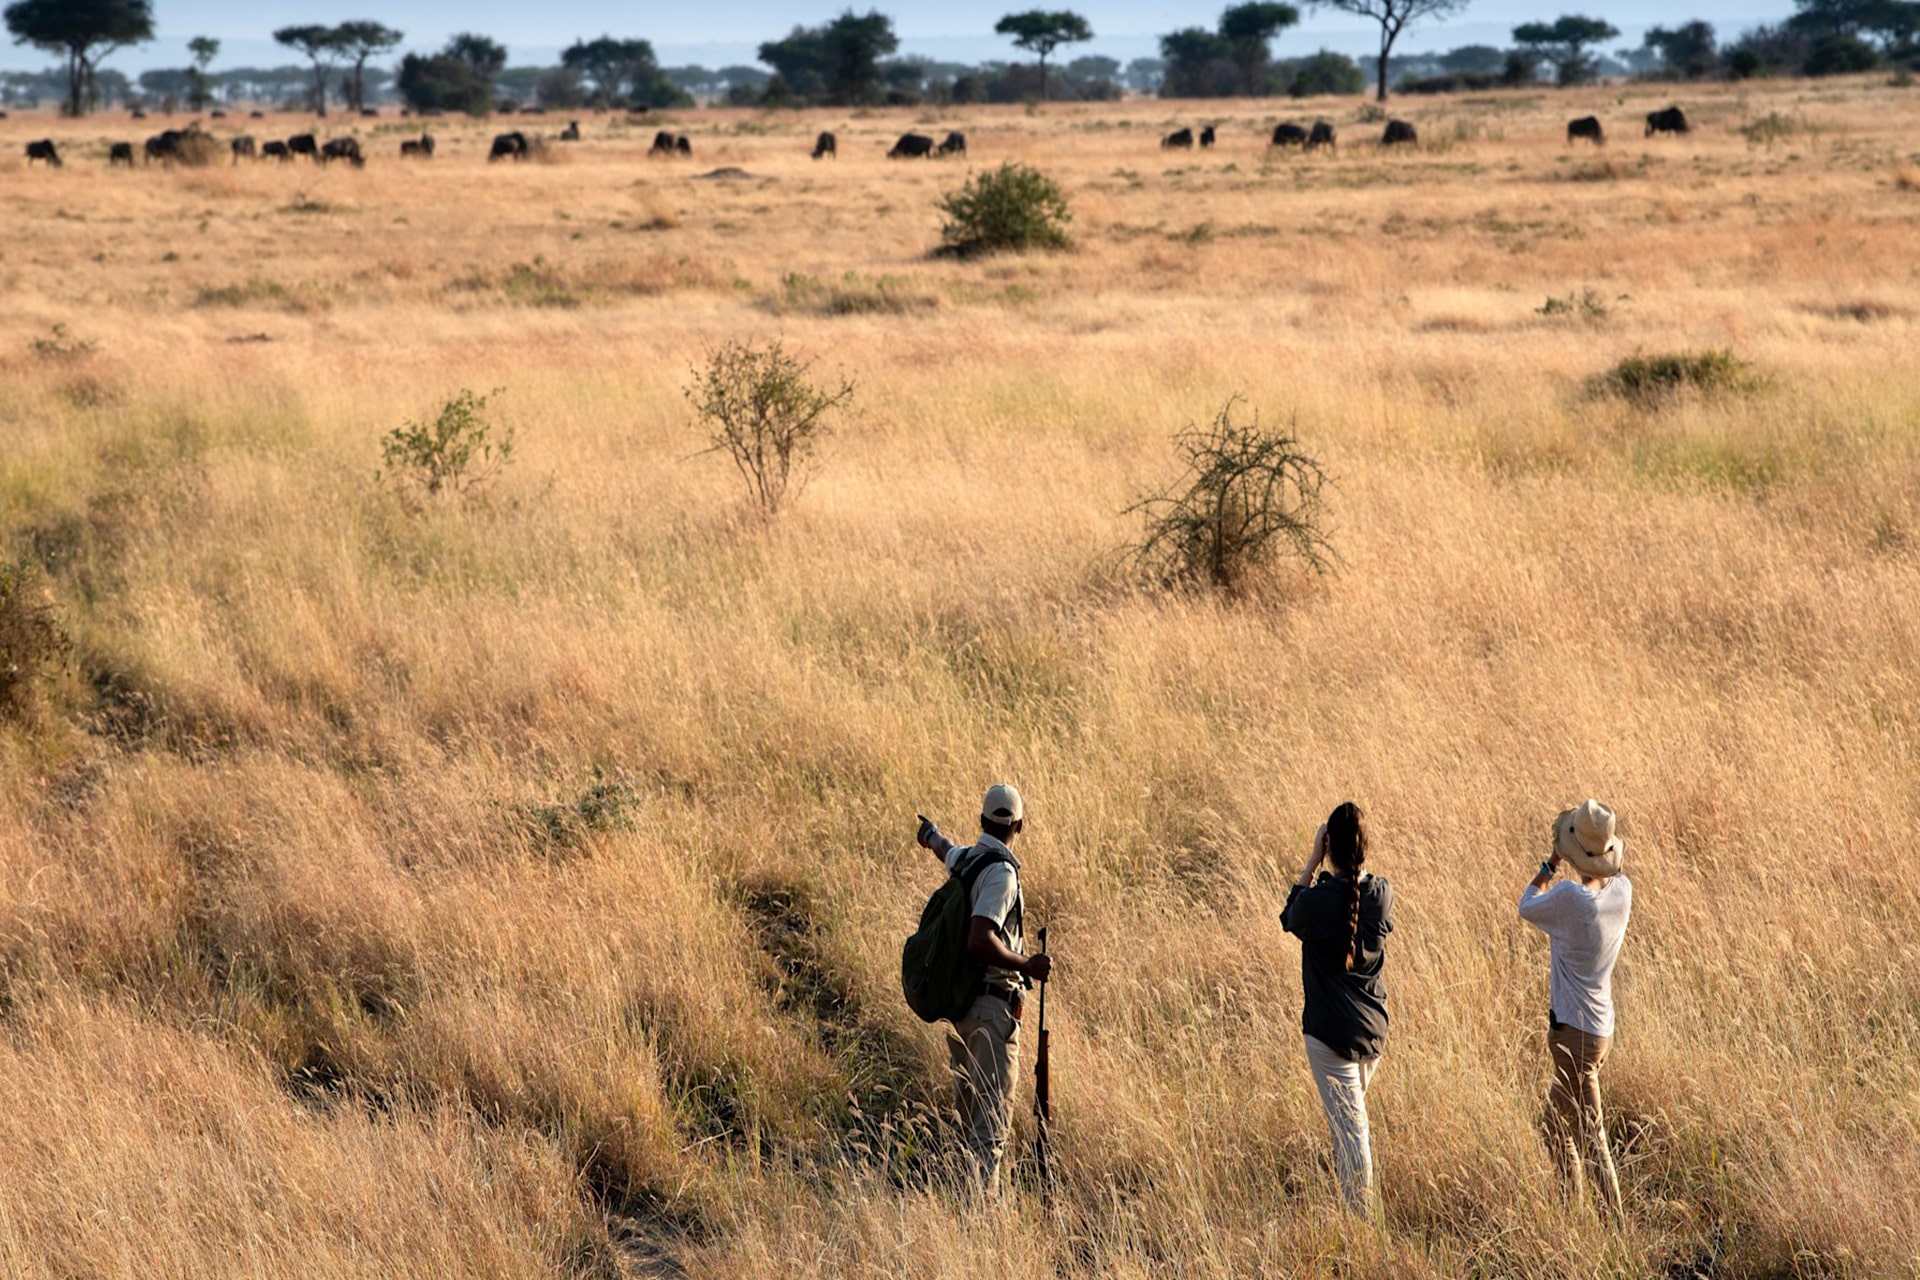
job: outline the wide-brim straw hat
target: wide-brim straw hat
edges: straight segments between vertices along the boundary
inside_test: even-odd
[[[1583,875],[1595,878],[1607,878],[1620,874],[1623,868],[1624,844],[1615,831],[1616,819],[1612,809],[1594,799],[1588,799],[1578,806],[1560,813],[1554,824],[1554,847],[1561,857]]]

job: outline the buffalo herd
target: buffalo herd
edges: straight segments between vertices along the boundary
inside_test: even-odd
[[[254,158],[287,161],[303,155],[323,164],[340,159],[359,169],[366,161],[359,140],[348,135],[320,142],[312,132],[260,143],[251,135],[239,135],[228,141],[233,163]],[[1269,146],[1277,148],[1297,147],[1306,152],[1338,149],[1335,124],[1321,118],[1306,126],[1286,121],[1273,126]],[[190,147],[218,145],[196,122],[181,130],[168,129],[145,140],[144,159],[168,164],[187,158]],[[889,159],[967,155],[967,135],[954,129],[937,142],[932,135],[915,132],[901,134],[886,154]],[[538,137],[516,130],[494,136],[487,160],[525,160],[537,154],[543,145]],[[1645,114],[1645,135],[1690,133],[1692,125],[1678,104]],[[1198,132],[1183,126],[1159,139],[1162,149],[1211,148],[1217,141],[1216,125],[1206,123]],[[694,149],[688,136],[664,130],[656,131],[648,155],[691,158]],[[1600,147],[1606,140],[1601,119],[1590,115],[1566,123],[1566,143],[1584,140]],[[1379,140],[1382,147],[1419,146],[1418,132],[1413,122],[1389,119]],[[59,168],[63,162],[53,139],[27,142],[25,158]],[[398,144],[400,157],[431,159],[436,145],[429,132],[416,139],[405,139]],[[838,139],[832,131],[821,131],[814,141],[811,158],[838,158]],[[109,166],[134,166],[134,148],[131,142],[113,142],[108,149]],[[579,121],[571,121],[558,135],[559,141],[578,141],[581,135]],[[251,118],[264,118],[257,110]]]

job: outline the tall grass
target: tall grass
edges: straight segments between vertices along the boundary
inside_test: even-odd
[[[1920,300],[1897,226],[1912,198],[1885,181],[1915,110],[1863,81],[1803,109],[1850,146],[1756,157],[1737,133],[1650,142],[1632,184],[1560,182],[1565,104],[1447,106],[1498,121],[1439,157],[1318,157],[1258,165],[1256,111],[1204,160],[1158,153],[1166,103],[956,113],[982,159],[1021,158],[1059,178],[1076,211],[1074,255],[930,261],[950,170],[883,163],[898,114],[691,132],[707,161],[759,176],[721,185],[640,158],[648,137],[600,123],[565,168],[485,166],[482,129],[450,124],[432,166],[165,173],[17,172],[0,349],[0,557],[41,566],[72,658],[35,676],[36,718],[0,728],[0,1269],[12,1274],[609,1275],[1650,1275],[1910,1275],[1918,1268],[1920,892],[1903,868],[1920,737],[1920,440],[1909,320]],[[938,870],[910,842],[916,811],[963,826],[984,785],[1008,778],[1028,796],[1027,914],[1051,926],[1059,1200],[963,1206],[946,1185],[944,1045],[900,1001],[895,954]],[[1619,806],[1637,890],[1606,1087],[1632,1221],[1619,1233],[1559,1201],[1537,1129],[1545,1089],[1545,948],[1513,915],[1557,809],[1591,793]],[[1366,803],[1402,918],[1387,953],[1394,1031],[1372,1102],[1384,1231],[1342,1219],[1298,1032],[1297,958],[1274,917],[1316,823],[1345,797]],[[1134,496],[1177,480],[1171,437],[1237,389],[1327,465],[1337,573],[1229,600],[1145,593],[1117,568]],[[858,378],[862,402],[783,521],[753,521],[685,408],[684,372],[719,343],[777,336]],[[384,432],[459,385],[508,389],[517,449],[486,504],[410,506],[372,482]],[[1596,398],[1586,388],[1636,352],[1723,350],[1766,371],[1765,395]],[[798,280],[909,280],[938,307],[793,306]],[[1542,322],[1538,303],[1586,287],[1620,299],[1600,326]],[[574,304],[516,295],[514,264],[535,263]],[[0,138],[79,135],[97,125],[15,117]],[[94,345],[69,360],[34,354],[60,323]],[[841,134],[837,169],[805,158],[819,127]],[[1169,239],[1199,221],[1268,234]],[[635,238],[636,207],[678,219]]]

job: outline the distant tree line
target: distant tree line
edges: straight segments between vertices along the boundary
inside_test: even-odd
[[[406,53],[390,70],[373,61],[399,47],[405,33],[373,20],[282,26],[272,37],[305,60],[304,65],[212,70],[221,42],[203,35],[188,42],[192,64],[128,77],[100,65],[114,51],[153,39],[152,0],[12,0],[3,13],[13,40],[59,56],[63,64],[41,72],[0,72],[0,100],[12,106],[54,98],[75,115],[112,101],[198,109],[223,101],[263,101],[325,113],[331,101],[356,112],[387,96],[416,108],[477,114],[520,107],[633,109],[690,106],[701,100],[739,105],[893,105],[1109,99],[1133,93],[1209,98],[1361,93],[1370,77],[1352,57],[1330,51],[1276,58],[1273,42],[1301,19],[1300,8],[1273,0],[1244,0],[1223,9],[1213,26],[1188,26],[1160,36],[1158,58],[1065,57],[1062,51],[1095,38],[1089,21],[1072,10],[1029,10],[1005,14],[993,29],[1034,60],[964,64],[897,55],[901,43],[888,14],[852,11],[760,44],[757,65],[661,67],[649,40],[608,36],[574,41],[554,67],[508,67],[505,47],[481,33],[459,33],[433,54]],[[1610,75],[1682,80],[1839,74],[1920,65],[1920,0],[1795,0],[1795,13],[1783,23],[1753,27],[1726,44],[1703,19],[1650,28],[1637,48],[1603,49],[1621,33],[1602,17],[1570,13],[1513,27],[1511,46],[1465,45],[1441,53],[1395,54],[1396,45],[1409,26],[1454,15],[1467,0],[1301,0],[1368,19],[1378,27],[1379,43],[1371,78],[1375,91],[1435,92],[1552,82],[1572,86]]]

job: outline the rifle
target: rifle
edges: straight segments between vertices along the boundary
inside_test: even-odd
[[[1039,997],[1036,1056],[1034,1069],[1035,1091],[1034,1113],[1037,1121],[1035,1146],[1037,1169],[1043,1208],[1052,1208],[1049,1129],[1051,1116],[1050,1099],[1049,1031],[1046,1020],[1046,996],[1047,982],[1042,982]],[[1040,955],[1047,953],[1047,928],[1043,926],[1038,933]]]

